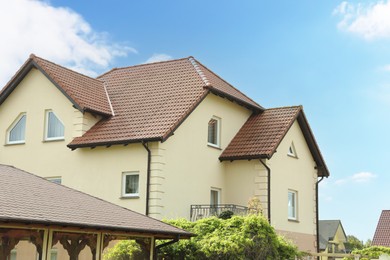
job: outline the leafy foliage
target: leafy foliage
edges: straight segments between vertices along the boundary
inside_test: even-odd
[[[356,249],[363,249],[364,246],[362,241],[361,241],[356,237],[352,235],[348,235],[347,237],[347,241],[349,241],[345,243],[345,247],[350,251],[352,251]]]
[[[191,260],[200,259],[224,259],[228,260],[245,259],[257,259],[261,260],[276,259],[294,259],[296,256],[300,258],[301,254],[297,249],[297,247],[282,237],[277,235],[272,227],[265,218],[259,215],[250,215],[245,217],[239,216],[233,216],[228,219],[223,219],[215,217],[202,219],[195,222],[191,222],[185,219],[171,220],[165,222],[196,234],[196,236],[189,239],[185,239],[173,244],[161,248],[159,254],[159,259],[187,259]],[[120,260],[129,259],[135,259],[135,257],[123,258],[115,258],[110,250],[110,257],[104,259],[116,259]],[[127,256],[134,256],[132,252],[127,252]],[[130,245],[128,250],[134,250]],[[159,241],[160,244],[168,241]],[[124,252],[121,246],[121,250],[115,250]],[[126,242],[120,242],[117,246],[120,244]]]
[[[352,251],[352,254],[358,254],[364,257],[360,258],[362,260],[376,259],[383,254],[385,254],[390,255],[390,247],[374,246],[373,246],[365,248]],[[352,258],[343,258],[346,259],[354,259]]]
[[[109,249],[104,255],[103,259],[106,260],[127,260],[136,259],[142,254],[140,246],[133,240],[123,240],[119,242],[115,245],[115,246]]]

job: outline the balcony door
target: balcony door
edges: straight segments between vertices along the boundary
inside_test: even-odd
[[[215,188],[211,189],[210,196],[210,205],[213,206],[218,206],[220,203],[220,190],[218,189],[213,189]]]

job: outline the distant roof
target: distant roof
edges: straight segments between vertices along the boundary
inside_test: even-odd
[[[310,150],[317,165],[319,172],[319,176],[329,176],[329,172],[309,125],[304,114],[302,106],[293,106],[291,107],[286,107],[267,109],[259,114],[253,114],[242,127],[227,147],[222,153],[220,157],[220,161],[231,160],[235,160],[267,158],[271,158],[282,140],[296,119],[300,126]]]
[[[347,238],[346,234],[344,230],[340,220],[320,220],[319,223],[319,234],[320,246],[320,250],[325,250],[328,244],[328,241],[333,239],[336,233],[339,226],[341,226],[343,232],[346,238]]]
[[[372,241],[372,245],[377,246],[381,246],[390,247],[390,210],[383,210],[379,219],[377,227]]]
[[[13,167],[0,164],[0,222],[11,222],[31,224],[56,225],[86,228],[115,230],[125,232],[135,232],[149,235],[154,234],[157,238],[178,237],[189,237],[193,235],[190,233],[157,220],[97,198],[59,184],[53,183],[42,178],[32,174]]]

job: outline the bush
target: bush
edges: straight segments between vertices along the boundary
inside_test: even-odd
[[[382,254],[385,254],[390,255],[390,247],[374,246],[373,246],[365,248],[352,251],[352,254],[358,254],[362,256],[361,260],[368,260],[374,258],[378,259]],[[353,258],[343,258],[346,259],[355,259]]]
[[[245,217],[239,216],[233,216],[228,219],[223,219],[215,217],[207,218],[192,222],[182,219],[166,221],[167,223],[186,230],[198,235],[189,239],[185,239],[173,244],[161,248],[158,255],[159,259],[190,259],[188,260],[203,259],[257,259],[261,260],[274,259],[293,259],[301,256],[296,246],[292,244],[282,237],[277,235],[272,227],[265,218],[259,215],[250,215]],[[133,258],[105,258],[106,259],[135,259]],[[168,241],[158,241],[159,245]],[[120,242],[112,250],[120,244],[125,242]],[[127,254],[132,257],[132,252]],[[113,255],[110,250],[110,256]],[[129,249],[133,250],[131,246]]]

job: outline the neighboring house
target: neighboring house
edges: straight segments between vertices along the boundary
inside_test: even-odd
[[[191,238],[192,234],[154,219],[86,194],[64,186],[52,183],[42,178],[10,166],[0,165],[0,259],[21,259],[25,260],[66,259],[74,260],[79,259],[101,259],[103,251],[112,241],[130,239],[141,242],[150,259],[154,259],[156,239],[168,239]]]
[[[319,220],[319,235],[320,249],[319,247],[321,253],[346,253],[346,248],[345,244],[347,241],[347,236],[340,220]],[[322,260],[331,259],[335,259],[330,257],[321,257]]]
[[[32,55],[0,93],[0,131],[5,145],[0,147],[0,163],[10,164],[125,207],[158,219],[184,217],[192,220],[227,210],[246,209],[249,200],[255,198],[260,202],[263,212],[277,231],[294,240],[301,250],[316,251],[318,225],[318,181],[330,175],[301,106],[265,109],[211,71],[192,57],[169,61],[114,69],[94,79],[70,70],[38,57]]]
[[[378,223],[372,242],[372,246],[381,246],[390,247],[390,210],[383,210],[379,219]]]

